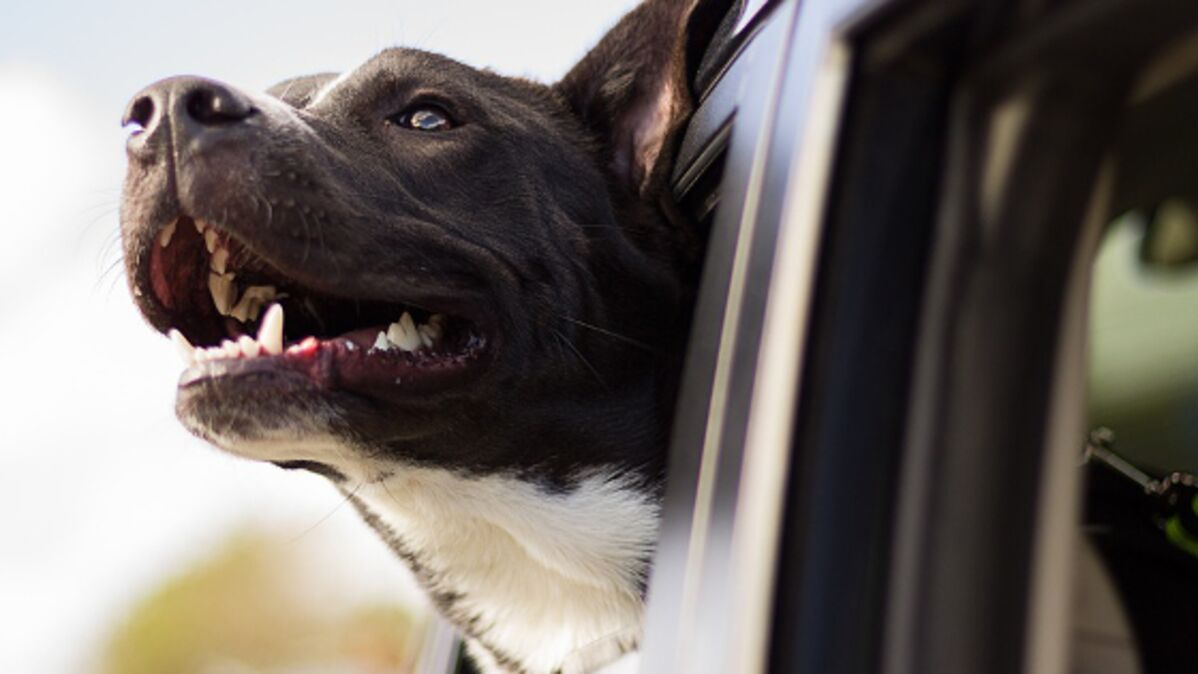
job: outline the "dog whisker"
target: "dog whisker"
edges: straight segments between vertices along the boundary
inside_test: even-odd
[[[628,336],[562,314],[557,314],[560,318],[580,327],[591,330],[649,352],[655,351],[651,346],[645,343]]]
[[[388,496],[394,502],[398,505],[402,506],[402,504],[399,500],[390,490],[387,485],[385,478],[381,478],[376,484],[378,484]]]
[[[294,537],[287,542],[289,545],[294,544],[333,517],[344,505],[352,500],[363,485],[360,481],[354,488],[341,499],[335,507],[317,521]]]
[[[568,338],[555,328],[551,328],[551,332],[558,337],[565,346],[585,365],[604,388],[611,389],[598,371],[590,362],[576,347]]]
[[[118,258],[108,265],[99,275],[96,280],[93,288],[93,292],[97,290],[101,284],[106,281],[110,282],[109,292],[111,292],[116,280],[120,278],[120,274],[113,274],[118,270],[123,270],[123,256]]]

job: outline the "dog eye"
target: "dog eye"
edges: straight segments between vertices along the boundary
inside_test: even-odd
[[[443,131],[453,128],[455,125],[446,111],[437,106],[428,104],[421,104],[408,109],[390,118],[393,123],[402,127],[422,131]]]

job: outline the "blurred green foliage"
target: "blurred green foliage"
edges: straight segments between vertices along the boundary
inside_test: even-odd
[[[425,630],[423,620],[398,604],[329,608],[306,591],[308,583],[320,584],[321,578],[306,578],[297,558],[302,549],[268,536],[246,533],[236,535],[211,557],[161,585],[138,603],[115,631],[103,653],[99,670],[104,674],[391,674],[410,672]]]

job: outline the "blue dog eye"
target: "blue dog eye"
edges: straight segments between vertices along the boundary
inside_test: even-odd
[[[427,105],[422,105],[405,111],[393,117],[392,121],[400,126],[422,131],[445,131],[455,126],[445,111],[435,106]]]

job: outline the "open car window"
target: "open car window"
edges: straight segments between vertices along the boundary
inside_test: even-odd
[[[1119,580],[1084,535],[1082,446],[1097,417],[1117,419],[1111,399],[1134,397],[1145,349],[1123,345],[1133,377],[1113,376],[1116,361],[1087,361],[1091,262],[1133,174],[1159,187],[1161,166],[1185,165],[1182,133],[1151,159],[1126,137],[1148,118],[1137,114],[1145,82],[1178,83],[1156,66],[1165,50],[1183,45],[1198,16],[1198,8],[1161,2],[947,3],[819,3],[774,4],[714,83],[686,138],[676,177],[684,204],[711,222],[711,247],[676,434],[663,537],[651,588],[645,671],[928,672],[1132,672],[1143,659]],[[1184,380],[1195,371],[1163,344],[1152,356],[1170,380]],[[1188,433],[1183,412],[1169,421],[1140,423],[1157,435]],[[1154,445],[1174,466],[1185,466],[1186,444],[1176,439]],[[1165,238],[1184,249],[1189,230],[1173,225]],[[1099,254],[1097,289],[1110,281],[1105,250]],[[1103,322],[1111,299],[1094,297],[1094,321]],[[784,339],[771,332],[771,315],[789,321]],[[1096,357],[1116,338],[1093,333]],[[1170,315],[1181,343],[1189,318]],[[802,240],[807,257],[794,254],[786,243]],[[1086,621],[1104,605],[1110,621]],[[1185,398],[1184,383],[1171,394],[1176,405]],[[816,127],[829,144],[811,141]]]

